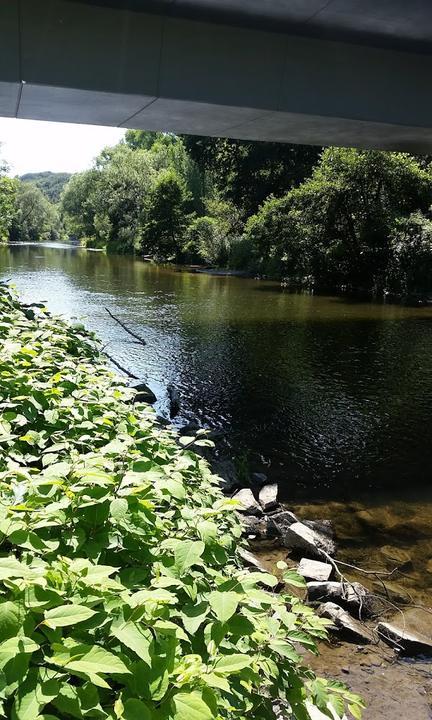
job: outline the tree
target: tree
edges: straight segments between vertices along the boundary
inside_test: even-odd
[[[0,242],[3,242],[8,239],[10,229],[16,213],[16,197],[18,185],[17,181],[7,177],[0,177]]]
[[[106,246],[110,251],[131,252],[140,248],[142,231],[145,221],[149,193],[155,174],[147,151],[141,150],[134,151],[123,143],[111,148],[106,148],[96,160],[95,167],[73,178],[66,187],[62,197],[62,207],[69,230],[81,239],[86,238],[87,244]]]
[[[299,184],[309,176],[320,155],[321,149],[316,147],[268,142],[254,142],[222,138],[206,138],[195,136],[183,136],[183,141],[190,156],[197,164],[202,174],[209,174],[216,189],[224,199],[230,200],[241,210],[244,217],[256,212],[259,206],[271,194],[280,196]]]
[[[380,288],[384,287],[386,271],[390,257],[390,237],[397,220],[416,210],[426,210],[432,199],[432,177],[429,170],[421,168],[414,158],[405,154],[337,148],[328,148],[323,152],[320,162],[309,179],[282,198],[268,200],[256,215],[249,220],[246,229],[246,236],[252,239],[257,256],[262,260],[272,255],[280,260],[281,270],[293,274],[299,273],[312,274],[317,282],[334,286],[345,284]]]
[[[5,177],[5,174],[8,170],[8,166],[6,162],[0,158],[0,243],[6,241],[9,236],[9,231],[16,212],[16,195],[18,184],[17,180],[12,180],[11,178]]]
[[[64,220],[66,230],[70,236],[78,239],[89,238],[95,235],[94,217],[96,212],[95,205],[95,195],[98,182],[101,174],[95,169],[92,169],[72,176],[62,192],[60,199],[60,205]]]
[[[16,208],[14,216],[10,227],[9,236],[12,241],[23,242],[34,242],[44,240],[52,240],[57,239],[60,233],[60,219],[56,209],[37,186],[28,182],[24,183],[20,182],[17,188],[16,198],[15,202]]]
[[[187,222],[186,206],[187,202],[187,193],[184,184],[174,170],[165,170],[159,174],[149,196],[147,218],[143,233],[142,252],[156,255],[160,258],[167,259],[177,254],[181,246],[183,235]]]
[[[155,143],[163,143],[167,145],[177,140],[175,135],[168,133],[130,129],[125,132],[125,143],[132,149],[150,150]]]
[[[389,288],[394,291],[405,294],[412,293],[419,293],[430,291],[432,287],[432,221],[419,212],[415,212],[408,217],[399,220],[391,238],[391,247],[392,255],[387,279]]]

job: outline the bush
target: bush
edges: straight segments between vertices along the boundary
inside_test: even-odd
[[[143,404],[130,405],[133,394],[106,367],[90,334],[49,315],[41,306],[22,306],[4,285],[0,289],[0,371],[1,375],[0,524],[2,551],[0,558],[0,717],[16,720],[67,720],[87,718],[118,720],[261,720],[276,718],[275,702],[288,717],[306,720],[313,704],[329,717],[343,717],[346,702],[356,718],[362,703],[340,684],[316,678],[305,666],[296,646],[315,651],[315,641],[325,636],[324,622],[295,597],[271,592],[278,580],[270,574],[245,571],[236,552],[242,530],[233,511],[234,502],[222,496],[205,460],[178,445],[173,434],[156,426],[153,411]],[[284,579],[295,585],[303,581],[289,570]],[[191,437],[181,441],[190,447]]]

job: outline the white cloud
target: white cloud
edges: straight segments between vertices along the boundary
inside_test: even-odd
[[[10,175],[21,175],[28,172],[37,172],[45,170],[71,172],[78,172],[90,167],[93,160],[105,146],[115,144],[124,136],[125,130],[117,128],[39,121],[9,118],[0,118],[0,158],[6,160],[10,167]]]

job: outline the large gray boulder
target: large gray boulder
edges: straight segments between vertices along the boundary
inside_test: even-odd
[[[348,612],[333,602],[327,602],[319,606],[317,612],[319,616],[326,618],[332,621],[332,626],[328,629],[337,631],[342,637],[349,641],[364,644],[370,644],[374,638],[372,633],[369,628],[359,621],[351,617]]]
[[[271,484],[265,485],[260,489],[258,498],[261,506],[264,512],[268,512],[277,508],[278,504],[278,486],[275,482]]]
[[[322,559],[327,559],[327,556],[333,556],[336,549],[335,544],[332,539],[306,526],[304,523],[298,521],[291,524],[287,527],[281,540],[284,547],[304,553],[313,558]]]
[[[292,524],[297,522],[297,517],[290,511],[285,510],[275,513],[274,513],[268,517],[268,535],[272,538],[278,538],[283,544],[283,539],[287,531]]]
[[[262,515],[262,508],[256,500],[250,488],[244,488],[235,493],[233,497],[239,504],[238,511],[250,515],[254,515],[258,516]]]
[[[414,632],[410,629],[404,628],[403,618],[393,623],[383,622],[378,622],[377,630],[382,639],[406,655],[414,656],[415,655],[432,655],[432,636],[428,636],[421,633]]]
[[[324,582],[328,581],[332,573],[333,569],[332,564],[306,558],[302,558],[300,562],[297,570],[300,575],[309,580]]]

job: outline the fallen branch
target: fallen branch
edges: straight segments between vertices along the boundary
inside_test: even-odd
[[[141,344],[144,346],[147,344],[145,340],[131,330],[118,318],[107,308],[105,308],[105,309],[112,319],[116,321],[126,332],[134,338]]]
[[[103,352],[110,361],[126,375],[130,378],[135,380],[139,380],[139,377],[138,377],[131,372],[129,371],[125,368],[123,366],[104,350]]]

